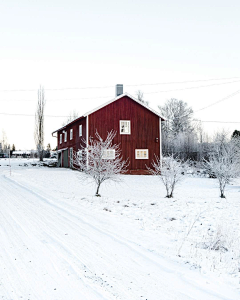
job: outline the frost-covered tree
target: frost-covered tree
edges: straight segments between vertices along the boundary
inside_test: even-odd
[[[144,93],[140,90],[139,89],[136,93],[137,99],[144,104],[148,106],[149,105],[149,101],[144,100]]]
[[[82,146],[78,151],[73,153],[73,167],[82,172],[83,176],[89,179],[96,184],[96,196],[100,196],[99,192],[101,184],[106,181],[112,181],[117,182],[121,181],[120,174],[127,172],[128,162],[124,160],[121,155],[121,151],[119,145],[113,144],[113,140],[117,132],[112,131],[107,134],[107,138],[104,140],[96,131],[96,139],[90,138],[89,145]]]
[[[79,117],[79,115],[77,111],[76,110],[72,110],[74,111],[71,111],[67,119],[62,124],[62,126],[64,126],[69,123],[73,121]]]
[[[43,161],[44,149],[44,112],[46,101],[45,102],[45,97],[44,88],[40,86],[40,88],[38,91],[38,100],[37,107],[35,115],[35,130],[34,135],[36,147],[38,152],[40,162],[41,161]]]
[[[3,129],[2,131],[2,136],[0,142],[0,153],[8,153],[8,152],[10,148],[10,144],[9,146],[8,141],[6,133]]]
[[[232,138],[240,137],[240,131],[238,130],[234,130],[233,135],[232,133]]]
[[[209,160],[205,160],[204,165],[210,177],[214,177],[218,179],[220,192],[220,197],[225,199],[225,189],[226,185],[230,183],[232,179],[240,175],[240,138],[233,138],[229,141],[227,141],[226,134],[224,133],[222,134],[218,134],[210,152],[209,156]]]
[[[193,134],[195,134],[194,130],[194,126],[192,125],[192,121],[193,111],[184,101],[172,98],[166,102],[163,106],[159,106],[161,113],[166,119],[166,121],[162,122],[162,127],[163,155],[170,155],[174,153],[181,157],[184,152],[189,152],[181,147],[179,148],[176,146],[180,145],[185,145],[184,148],[188,147],[188,149],[196,147],[192,144],[197,139],[193,138]],[[184,154],[185,158],[189,156]],[[191,138],[189,137],[191,134]]]
[[[180,183],[183,178],[184,173],[187,163],[175,158],[171,155],[172,156],[164,157],[161,161],[157,156],[154,162],[153,160],[152,167],[153,168],[148,168],[151,174],[158,176],[164,185],[166,189],[167,194],[166,197],[169,198],[173,198],[173,193],[176,186],[176,185]]]
[[[175,99],[173,98],[169,100],[163,106],[159,106],[159,108],[162,114],[167,120],[167,122],[163,122],[163,131],[167,131],[168,132],[174,136],[178,135],[181,132],[191,132],[193,131],[193,127],[191,123],[191,120],[193,115],[193,111],[191,107],[188,107],[187,103],[181,100]]]

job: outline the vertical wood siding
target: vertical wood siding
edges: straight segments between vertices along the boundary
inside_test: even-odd
[[[160,138],[159,117],[128,97],[125,96],[89,115],[89,136],[94,137],[96,130],[105,140],[107,133],[113,130],[117,132],[113,142],[120,145],[124,159],[128,158],[130,163],[129,168],[131,170],[146,170],[146,165],[150,167],[155,155],[160,156]],[[131,124],[131,134],[129,135],[120,134],[120,120],[130,120]],[[149,159],[135,159],[135,149],[149,149]],[[155,141],[157,137],[158,142]]]
[[[80,145],[86,146],[85,145],[83,141],[84,140],[86,140],[86,118],[82,118],[82,119],[75,121],[70,124],[64,129],[63,129],[60,131],[58,131],[58,150],[60,150],[66,148],[70,148],[72,147],[74,151],[78,151],[76,150],[81,149]],[[79,137],[79,125],[82,125],[82,137]],[[63,131],[67,131],[67,142],[64,142],[64,135]],[[70,130],[73,129],[73,137],[71,141],[70,139]],[[62,142],[60,145],[60,134],[62,134]],[[69,165],[70,165],[70,160],[68,161]]]

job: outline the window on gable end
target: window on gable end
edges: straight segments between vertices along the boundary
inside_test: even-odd
[[[130,121],[131,120],[120,120],[120,134],[131,134]]]
[[[73,129],[70,129],[70,140],[74,139],[73,138]]]
[[[62,144],[62,134],[60,134],[60,144]]]

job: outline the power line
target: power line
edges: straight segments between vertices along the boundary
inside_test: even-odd
[[[130,87],[133,86],[150,86],[157,85],[176,84],[180,84],[198,82],[202,82],[215,81],[222,80],[239,79],[240,77],[232,77],[228,78],[221,78],[194,80],[179,81],[173,82],[150,83],[143,83],[139,84],[125,85]],[[46,91],[52,91],[71,90],[76,90],[95,89],[100,89],[111,88],[116,87],[112,85],[110,86],[102,86],[82,87],[75,87],[55,88],[45,88]],[[35,92],[39,89],[11,89],[5,90],[7,89],[3,90],[0,90],[0,92]]]
[[[141,86],[156,85],[173,84],[181,84],[185,83],[200,82],[214,81],[221,80],[227,80],[240,78],[240,77],[233,77],[229,78],[222,78],[214,79],[198,80],[190,80],[186,81],[172,82],[153,83],[145,84],[146,83],[141,84],[125,85],[128,86]]]
[[[152,92],[148,92],[144,94],[154,94],[166,92],[179,91],[185,90],[202,88],[207,87],[216,86],[240,82],[240,80],[236,80],[238,81],[233,81],[224,83],[220,83],[216,84],[206,85],[190,87],[177,89],[167,90]],[[103,96],[99,97],[89,97],[79,98],[55,99],[45,99],[49,102],[56,101],[67,101],[84,100],[99,99],[112,98],[112,96]],[[23,101],[32,102],[35,100],[20,99],[22,100],[12,99],[0,99],[0,101],[15,101],[21,102]],[[224,100],[221,100],[217,102],[220,102]]]
[[[240,122],[232,121],[221,121],[209,120],[205,120],[193,119],[192,121],[196,122],[211,123],[225,123],[240,124]],[[0,113],[0,115],[14,116],[31,117],[35,117],[35,115],[33,114],[23,114],[7,113]],[[66,118],[70,116],[64,116],[48,115],[44,115],[44,117],[55,118]]]
[[[198,112],[208,108],[215,105],[228,99],[240,93],[240,90],[237,91],[227,96],[222,99],[215,102],[211,104],[209,104],[209,105],[195,111],[196,112]]]
[[[8,113],[1,113],[0,111],[0,115],[12,116],[16,116],[31,117],[35,117],[35,115],[33,114],[24,114]],[[70,116],[60,116],[48,115],[44,115],[44,117],[50,117],[55,118],[56,116],[56,118],[60,117],[61,118],[66,118]]]
[[[114,97],[111,96],[103,96],[99,97],[92,97],[76,98],[72,98],[68,99],[70,98],[62,99],[46,99],[47,102],[58,101],[66,101],[85,100],[98,99],[102,99],[106,98],[110,99]],[[37,99],[32,100],[34,99],[28,100],[30,99],[0,99],[0,101],[6,101],[4,102],[11,101],[9,102],[13,101],[17,101],[22,102],[22,101],[27,102],[35,102],[36,100]]]
[[[160,91],[145,93],[146,94],[150,94],[161,93],[165,92],[180,91],[184,90],[195,89],[207,87],[216,86],[228,84],[239,82],[240,82],[239,79],[238,81],[234,81],[223,83],[216,84],[206,85],[191,87],[189,87],[177,89],[168,90]]]
[[[230,124],[228,123],[236,124],[240,124],[240,122],[230,121],[215,121],[203,120],[195,119],[191,121],[197,122],[210,123],[225,123]]]

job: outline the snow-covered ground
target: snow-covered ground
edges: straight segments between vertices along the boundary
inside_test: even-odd
[[[240,229],[240,179],[226,189],[227,199],[220,199],[216,179],[189,177],[176,189],[174,199],[165,198],[165,191],[158,179],[152,176],[141,176],[123,175],[121,185],[110,184],[104,185],[100,191],[102,198],[94,197],[95,187],[79,178],[80,173],[71,170],[34,166],[29,165],[35,161],[24,159],[11,159],[11,176],[8,159],[0,159],[0,299],[88,300],[103,299],[135,300],[139,299],[156,300],[185,300],[240,299]]]

